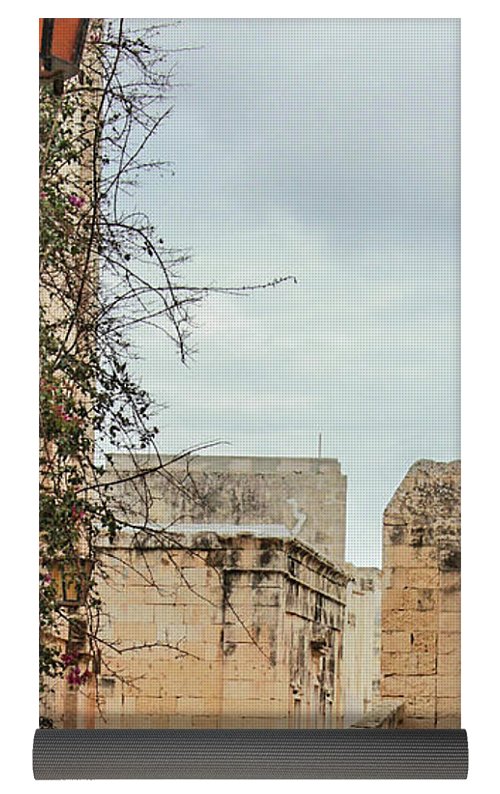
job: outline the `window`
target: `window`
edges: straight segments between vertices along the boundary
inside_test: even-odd
[[[316,595],[314,615],[314,622],[321,622],[323,614],[323,598],[322,594],[318,593]]]
[[[78,606],[83,604],[85,598],[92,569],[92,565],[90,560],[80,559],[76,565],[70,565],[67,563],[54,563],[50,570],[50,575],[53,583],[56,589],[57,598],[61,605],[68,606]]]

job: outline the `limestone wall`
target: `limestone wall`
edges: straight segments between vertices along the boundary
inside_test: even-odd
[[[346,509],[346,480],[336,459],[207,456],[203,455],[170,464],[164,471],[149,475],[144,484],[139,481],[114,489],[115,497],[127,499],[127,516],[132,516],[135,510],[139,520],[147,512],[148,520],[164,525],[174,522],[246,524],[283,524],[331,560],[342,563],[345,555]],[[127,472],[132,466],[129,456],[114,455],[110,476],[113,480],[121,472]],[[158,458],[138,455],[135,460],[142,469],[158,466]],[[171,458],[165,455],[165,462]]]
[[[382,603],[382,696],[404,698],[405,727],[460,727],[460,464],[420,461],[410,469],[384,513],[384,589]]]
[[[343,669],[344,717],[344,728],[363,719],[380,697],[381,609],[382,574],[379,569],[371,567],[359,567],[350,564],[345,568],[352,578],[347,587],[346,617],[344,635]]]
[[[341,724],[341,662],[346,576],[299,541],[248,534],[223,537],[211,531],[193,534],[167,533],[160,545],[122,533],[114,545],[104,544],[100,553],[102,563],[100,589],[103,606],[99,635],[120,651],[104,647],[99,671],[93,679],[98,689],[98,709],[91,698],[80,704],[80,726],[106,728],[197,727],[329,727]]]

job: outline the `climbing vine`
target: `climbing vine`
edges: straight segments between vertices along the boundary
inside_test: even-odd
[[[170,115],[173,80],[172,52],[165,47],[165,26],[129,30],[123,20],[91,20],[81,75],[66,84],[63,96],[55,96],[50,86],[40,88],[40,627],[41,726],[50,727],[52,722],[43,710],[58,681],[74,689],[87,686],[99,668],[102,647],[114,645],[103,640],[99,632],[100,601],[97,574],[101,563],[96,551],[96,540],[104,536],[112,541],[123,525],[123,509],[110,498],[106,477],[113,465],[112,452],[146,450],[156,459],[151,470],[157,472],[165,467],[156,444],[158,430],[153,421],[155,408],[149,395],[134,379],[129,368],[134,355],[129,332],[140,323],[151,324],[177,346],[182,362],[190,356],[191,309],[214,288],[187,286],[181,277],[187,254],[169,248],[144,211],[129,213],[122,199],[150,170],[170,170],[170,163],[148,159],[148,143]],[[278,284],[288,278],[261,285],[219,289],[231,294]]]

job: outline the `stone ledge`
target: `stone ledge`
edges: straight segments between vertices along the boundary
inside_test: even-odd
[[[361,719],[357,722],[349,727],[351,729],[371,729],[378,728],[387,729],[399,727],[403,721],[404,703],[403,699],[388,699],[374,705],[370,711]]]

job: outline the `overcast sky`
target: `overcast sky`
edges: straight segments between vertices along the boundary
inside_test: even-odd
[[[319,431],[323,435],[323,456],[338,458],[348,478],[348,559],[358,564],[379,566],[382,511],[410,465],[419,458],[450,460],[459,458],[459,70],[459,21],[438,19],[368,20],[208,20],[187,20],[164,34],[167,42],[201,47],[178,56],[174,113],[157,138],[152,152],[175,162],[175,177],[160,180],[152,174],[136,203],[147,207],[168,243],[192,250],[185,280],[198,284],[241,285],[293,274],[299,282],[245,297],[211,297],[198,309],[195,340],[199,353],[186,370],[163,338],[148,330],[138,340],[144,360],[140,368],[143,381],[157,399],[170,405],[160,422],[160,447],[168,453],[217,438],[229,442],[219,454],[315,456]]]

